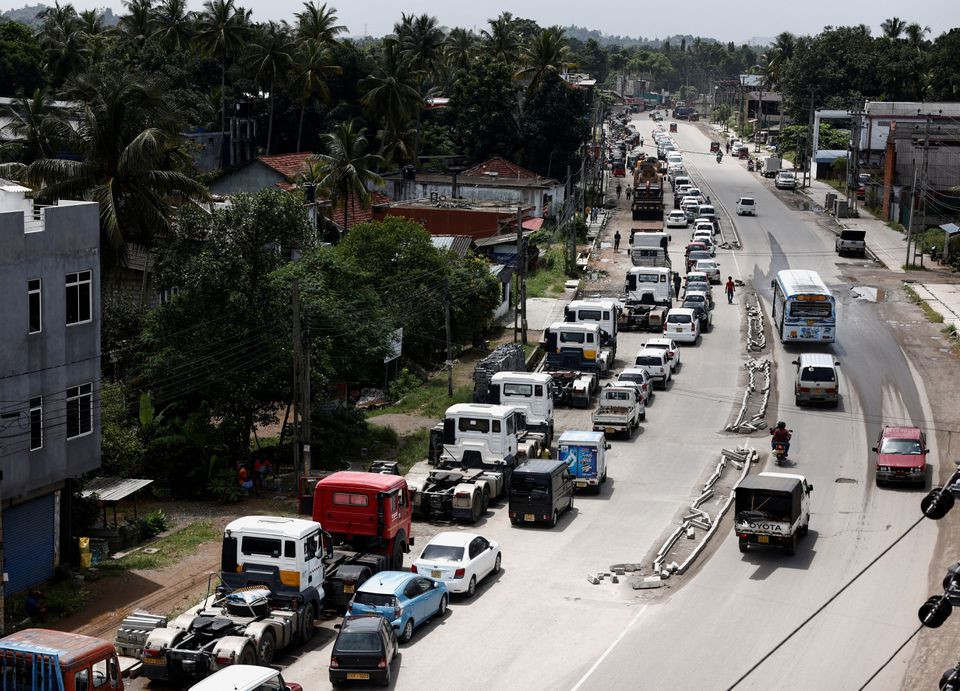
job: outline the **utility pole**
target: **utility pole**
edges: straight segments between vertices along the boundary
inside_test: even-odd
[[[301,387],[302,404],[301,409],[303,432],[302,438],[303,450],[304,475],[310,476],[312,472],[312,466],[311,397],[311,375],[309,321],[304,330],[304,342],[301,347],[302,359],[302,371],[303,381]]]
[[[299,420],[301,410],[300,403],[302,344],[301,333],[299,289],[299,281],[294,279],[292,285],[292,336],[294,353],[293,368],[293,458],[294,482],[300,474],[301,446],[301,430]]]
[[[445,278],[444,293],[444,314],[445,330],[446,352],[446,361],[445,365],[448,373],[448,397],[453,397],[452,358],[451,325],[450,318],[451,300],[449,282],[449,277]]]
[[[916,203],[916,187],[917,183],[918,167],[914,157],[913,164],[914,170],[913,181],[910,193],[910,211],[908,219],[907,234],[906,264],[909,265],[911,262],[911,247],[914,210]]]
[[[847,170],[847,184],[848,208],[852,211],[854,215],[857,215],[857,193],[859,189],[859,162],[860,140],[861,118],[862,114],[860,105],[857,110],[853,114],[851,133],[851,160],[848,161]]]
[[[525,280],[527,258],[526,243],[523,237],[522,220],[522,207],[517,207],[517,273],[518,281],[517,310],[515,316],[515,325],[518,317],[522,344],[527,345],[526,287]]]
[[[927,211],[929,152],[929,142],[930,134],[931,116],[927,115],[925,119],[925,128],[922,171],[922,176],[920,188],[921,192],[920,202],[921,204],[921,226],[920,230],[921,234],[925,232],[927,227]],[[921,245],[919,253],[914,245],[914,262],[918,253],[923,267],[923,248]]]
[[[814,89],[810,89],[809,120],[808,131],[805,146],[807,154],[807,159],[803,177],[804,181],[802,186],[809,187],[812,183],[812,168],[814,161],[814,153],[813,148],[816,138],[814,135],[815,117],[814,112]]]

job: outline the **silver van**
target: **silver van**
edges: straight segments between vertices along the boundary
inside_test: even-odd
[[[835,407],[839,404],[838,373],[837,368],[840,364],[830,354],[818,353],[801,353],[797,359],[791,362],[797,367],[795,383],[795,402],[798,407],[806,403],[826,403]]]

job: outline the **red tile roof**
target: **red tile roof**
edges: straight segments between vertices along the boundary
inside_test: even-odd
[[[370,204],[369,208],[363,209],[357,195],[351,195],[349,199],[350,200],[349,213],[347,221],[351,228],[359,224],[373,219],[372,209],[373,205],[385,204],[392,201],[390,197],[382,193],[374,191],[370,193]],[[330,217],[337,227],[342,229],[344,224],[344,206],[342,202],[333,210]]]
[[[299,152],[299,153],[265,156],[258,157],[258,160],[285,177],[288,182],[293,183],[300,174],[305,168],[305,163],[307,159],[314,155],[312,152]]]
[[[481,176],[488,172],[497,173],[498,177],[503,178],[518,178],[535,179],[539,177],[535,173],[509,161],[501,157],[497,156],[475,166],[465,170],[459,175],[465,177],[474,177]]]

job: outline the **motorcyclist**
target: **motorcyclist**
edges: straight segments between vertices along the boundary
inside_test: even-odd
[[[716,160],[719,164],[722,160],[723,154],[722,152],[718,152],[716,158]]]
[[[784,448],[784,457],[788,454],[790,446],[790,441],[792,437],[792,433],[786,429],[786,425],[784,421],[779,421],[775,428],[770,429],[770,434],[772,435],[771,444],[771,450],[775,449],[778,444],[782,444]]]

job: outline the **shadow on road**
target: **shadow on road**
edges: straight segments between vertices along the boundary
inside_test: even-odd
[[[757,568],[750,576],[750,580],[764,580],[777,570],[785,568],[799,570],[807,570],[811,565],[816,552],[814,548],[819,535],[817,531],[811,529],[806,536],[799,539],[795,555],[789,557],[782,549],[775,547],[764,547],[752,545],[747,553],[742,554],[743,561],[754,564]]]

